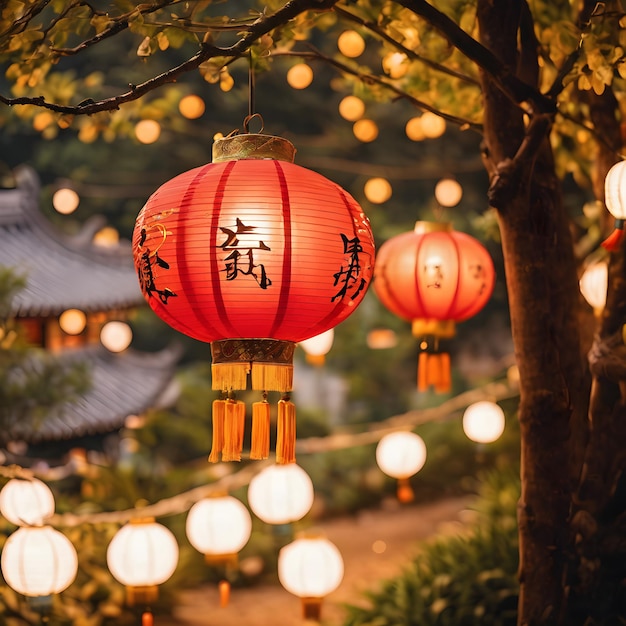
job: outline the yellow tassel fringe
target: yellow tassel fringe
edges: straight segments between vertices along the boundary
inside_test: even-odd
[[[278,403],[277,438],[276,445],[276,460],[277,464],[286,464],[295,463],[296,459],[295,454],[296,432],[296,415],[295,406],[291,401],[281,399]]]
[[[252,362],[252,390],[288,392],[293,388],[293,365],[281,364],[260,363]]]
[[[230,390],[245,390],[247,386],[247,376],[250,371],[250,362],[239,362],[237,363],[215,363],[211,365],[212,381],[212,389],[223,391]]]
[[[243,438],[245,422],[245,405],[243,402],[230,399],[226,401],[224,425],[224,444],[222,452],[222,461],[241,461],[241,454],[243,447]]]
[[[270,441],[270,405],[266,400],[252,404],[252,429],[251,444],[250,459],[257,460],[266,459],[269,457]]]
[[[225,412],[226,400],[215,400],[212,405],[212,423],[213,427],[212,440],[212,448],[208,459],[210,463],[215,463],[219,461],[219,456],[224,448],[224,430]]]

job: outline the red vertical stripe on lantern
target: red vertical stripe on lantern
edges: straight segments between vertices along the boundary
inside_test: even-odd
[[[461,282],[464,281],[465,277],[461,267],[461,255],[459,245],[455,237],[449,236],[448,238],[453,244],[455,251],[455,256],[457,268],[457,274],[455,291],[447,311],[445,315],[445,319],[457,319],[457,315],[453,312],[458,308],[457,301],[461,286]]]
[[[182,289],[191,306],[186,310],[187,314],[208,329],[214,329],[210,319],[204,313],[203,307],[197,300],[195,290],[196,282],[194,272],[189,269],[187,251],[185,247],[187,240],[187,229],[189,225],[189,220],[184,218],[183,214],[194,205],[194,197],[207,172],[211,167],[211,163],[200,168],[189,184],[180,202],[178,225],[179,231],[176,242],[176,261],[179,268],[178,273]]]
[[[210,276],[214,301],[215,309],[219,319],[226,329],[234,338],[237,334],[229,320],[224,302],[221,288],[220,273],[217,256],[218,245],[217,244],[217,235],[219,226],[219,222],[224,194],[230,174],[238,162],[236,161],[230,161],[226,165],[218,183],[213,200],[213,208],[211,212],[211,218],[209,240],[209,258]]]
[[[282,272],[280,293],[275,318],[269,333],[272,338],[282,323],[288,306],[289,294],[291,286],[292,244],[291,209],[288,187],[283,169],[280,161],[276,160],[274,163],[279,182],[282,206],[282,217],[284,240],[284,245],[282,262]]]

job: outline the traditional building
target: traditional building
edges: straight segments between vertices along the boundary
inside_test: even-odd
[[[169,348],[157,353],[144,353],[129,348],[117,353],[105,348],[100,341],[101,329],[112,320],[124,321],[132,310],[144,302],[133,265],[130,245],[119,244],[112,247],[94,245],[93,237],[95,228],[87,226],[77,235],[69,236],[54,228],[39,210],[39,180],[31,168],[21,167],[14,172],[15,187],[0,189],[0,267],[5,267],[24,277],[26,285],[11,302],[11,317],[19,323],[30,343],[43,348],[63,362],[78,363],[88,371],[89,389],[75,401],[68,402],[40,420],[12,421],[5,432],[4,441],[20,441],[33,445],[64,441],[69,445],[85,437],[113,432],[121,428],[129,415],[138,415],[157,403],[172,379],[178,355],[177,349]]]

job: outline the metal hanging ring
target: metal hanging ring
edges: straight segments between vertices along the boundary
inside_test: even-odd
[[[261,134],[264,128],[264,123],[261,114],[257,113],[252,114],[248,115],[244,118],[243,125],[245,133],[251,133],[249,128],[250,122],[256,118],[260,123],[260,128],[257,132]]]

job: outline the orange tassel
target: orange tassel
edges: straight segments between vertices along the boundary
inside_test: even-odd
[[[409,482],[408,478],[399,478],[397,486],[397,497],[400,502],[405,503],[410,502],[414,500],[414,492]]]
[[[286,464],[295,463],[296,423],[296,418],[295,405],[287,399],[281,399],[278,403],[277,438],[276,445],[276,460],[277,464]]]
[[[145,611],[142,615],[142,620],[141,622],[142,626],[153,626],[154,621],[153,618],[153,614],[149,611]]]
[[[606,249],[611,252],[615,252],[619,250],[626,235],[626,233],[623,228],[615,228],[611,234],[603,241],[601,245]]]
[[[243,446],[243,434],[245,422],[245,404],[242,402],[228,399],[225,404],[224,433],[224,444],[222,454],[222,461],[241,461],[241,454]]]
[[[224,608],[224,607],[228,606],[230,597],[230,591],[231,587],[229,581],[223,580],[219,582],[218,586],[220,602],[220,607]]]
[[[219,456],[223,449],[224,445],[224,430],[225,412],[226,400],[215,400],[212,405],[212,423],[213,427],[212,440],[212,448],[208,459],[210,463],[215,463],[219,461]]]
[[[428,353],[424,352],[420,352],[418,358],[417,385],[418,391],[427,391],[429,386],[428,379]]]
[[[253,403],[252,408],[252,429],[251,444],[250,459],[259,460],[269,458],[270,440],[270,406],[266,399],[262,401]]]
[[[450,357],[448,353],[443,352],[439,354],[439,376],[438,380],[435,384],[435,391],[439,393],[448,393],[451,389],[451,374]]]

